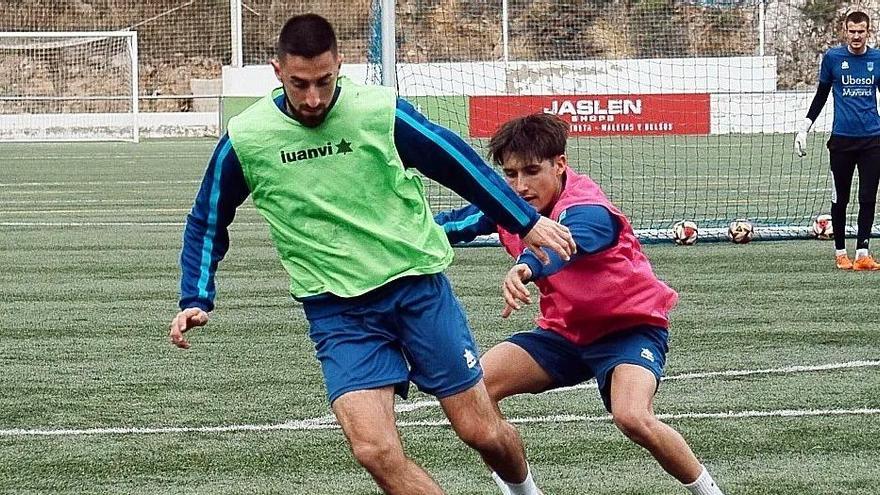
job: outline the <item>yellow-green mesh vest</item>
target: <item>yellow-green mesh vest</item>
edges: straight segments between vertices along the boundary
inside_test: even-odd
[[[291,278],[290,291],[295,297],[305,297],[328,292],[345,298],[360,295],[395,279],[410,275],[438,273],[450,264],[454,255],[443,231],[433,220],[420,178],[404,168],[394,145],[396,95],[385,87],[359,85],[340,77],[340,95],[324,122],[316,128],[305,127],[282,112],[272,100],[282,92],[280,87],[229,121],[228,133],[256,207],[266,220],[283,265]]]

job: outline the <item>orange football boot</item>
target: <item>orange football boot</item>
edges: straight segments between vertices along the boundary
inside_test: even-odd
[[[872,256],[868,255],[856,259],[852,264],[852,269],[856,271],[873,271],[880,270],[880,263],[877,263]]]

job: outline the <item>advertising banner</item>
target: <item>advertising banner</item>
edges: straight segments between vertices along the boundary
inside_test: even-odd
[[[710,96],[706,93],[686,94],[573,95],[531,96],[473,96],[469,98],[470,137],[490,137],[499,126],[511,118],[541,112],[555,114],[570,125],[570,136],[610,136],[633,135],[644,136],[686,134],[708,134],[710,130]]]

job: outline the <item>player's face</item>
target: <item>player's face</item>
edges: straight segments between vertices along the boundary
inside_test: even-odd
[[[855,53],[860,53],[864,51],[866,47],[866,43],[868,36],[868,27],[866,22],[855,23],[851,22],[846,22],[846,37],[848,45],[851,51]]]
[[[525,159],[512,153],[504,158],[502,168],[503,174],[509,186],[521,197],[543,214],[549,214],[561,194],[563,182],[563,175],[566,168],[566,159],[565,154],[541,161]]]
[[[282,84],[287,97],[288,109],[296,120],[308,127],[316,127],[324,121],[334,94],[342,58],[341,54],[334,54],[331,50],[312,58],[288,54],[271,62],[274,68],[276,76]]]

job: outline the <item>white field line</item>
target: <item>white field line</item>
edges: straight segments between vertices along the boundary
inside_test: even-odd
[[[84,208],[62,209],[14,209],[2,210],[2,214],[19,215],[48,216],[78,214],[108,214],[113,213],[117,214],[124,213],[130,214],[145,213],[187,213],[191,211],[191,208],[144,208],[119,207],[111,209],[103,208]]]
[[[56,182],[29,182],[7,183],[0,183],[0,188],[31,187],[38,187],[51,186],[53,187],[77,185],[75,186],[92,185],[156,185],[179,184],[200,184],[201,180],[142,180],[138,181],[78,181]]]
[[[83,155],[65,152],[63,156],[65,160],[84,160],[93,161],[97,159],[108,160],[122,160],[126,164],[147,158],[156,158],[156,153],[152,150],[145,154],[119,153],[99,153],[87,155]],[[176,148],[181,145],[187,145],[191,144],[184,141],[179,141],[170,145],[159,148],[155,151],[163,151],[168,154],[158,156],[158,158],[172,158],[176,159],[185,158],[193,158],[202,159],[206,162],[210,157],[211,150],[210,148],[203,152],[191,151],[181,152],[177,152]],[[19,156],[12,156],[17,161],[30,161],[45,162],[46,157],[28,154]]]
[[[862,360],[856,361],[807,366],[794,366],[778,368],[755,370],[731,370],[710,372],[690,373],[663,377],[662,382],[681,380],[713,378],[720,377],[736,377],[775,374],[785,374],[822,371],[880,366],[880,360]],[[436,400],[425,400],[400,404],[395,407],[396,412],[409,412],[428,407],[440,406]],[[553,389],[543,393],[557,393],[583,389],[597,389],[597,384],[594,379],[585,383],[573,386]]]
[[[133,199],[125,199],[121,198],[111,199],[100,199],[73,198],[69,199],[28,199],[4,200],[3,205],[25,205],[29,207],[36,205],[109,205],[113,206],[126,205],[142,206],[146,203],[143,198]],[[164,203],[178,205],[181,201],[171,198],[150,200],[150,203]],[[239,208],[245,207],[241,205]]]
[[[0,222],[0,227],[101,227],[124,226],[134,226],[138,227],[153,226],[171,226],[177,228],[185,227],[185,223],[180,221],[160,222],[49,222],[13,221],[11,222]],[[250,227],[264,227],[265,224],[258,222],[235,222],[235,228]]]
[[[73,214],[127,214],[150,213],[189,213],[192,207],[158,208],[145,208],[140,205],[127,206],[119,205],[113,205],[116,207],[108,208],[78,208],[56,209],[36,209],[32,208],[22,209],[0,209],[0,213],[5,214],[45,216],[54,216],[58,215],[62,216]],[[236,209],[238,212],[245,211],[257,211],[254,207],[243,206]]]
[[[63,190],[19,190],[3,191],[4,195],[15,195],[20,197],[31,196],[60,195],[68,195],[79,194],[90,195],[98,193],[93,190],[85,190],[65,189]]]
[[[857,409],[823,409],[791,410],[787,409],[766,411],[738,411],[699,413],[656,414],[657,418],[665,421],[681,419],[737,419],[775,417],[805,417],[855,415],[875,415],[880,414],[880,408],[859,408]],[[551,416],[513,418],[506,418],[510,423],[519,424],[563,423],[582,422],[603,422],[612,420],[610,415],[595,416],[575,415],[555,415]],[[410,427],[449,426],[448,420],[427,420],[423,421],[408,421],[398,422],[399,427]]]
[[[88,204],[102,204],[121,205],[126,204],[141,205],[145,204],[143,199],[97,199],[75,198],[73,199],[42,199],[20,200],[4,200],[4,205],[15,205],[17,204],[30,206],[48,204],[71,204],[75,205]],[[171,199],[167,199],[163,201],[155,201],[176,204],[181,202]]]
[[[167,226],[182,227],[186,224],[182,222],[27,222],[24,221],[20,222],[0,222],[0,226],[5,227],[17,227],[21,226],[28,227],[98,227],[121,226]]]
[[[64,429],[12,429],[0,430],[0,437],[47,436],[122,435],[201,433],[223,433],[248,431],[259,432],[282,431],[335,430],[340,428],[338,424],[309,420],[287,422],[279,424],[193,427],[122,428]],[[741,411],[665,414],[658,414],[657,417],[662,420],[693,419],[735,419],[777,417],[804,417],[858,415],[880,415],[880,408],[859,408],[857,409],[826,409],[751,411]],[[603,422],[612,420],[610,415],[595,416],[575,415],[554,415],[535,417],[508,418],[509,422],[517,424],[566,423],[581,422]],[[400,427],[440,427],[449,426],[448,420],[400,421],[396,424]]]
[[[220,433],[249,431],[261,432],[282,430],[295,431],[339,429],[334,417],[331,415],[303,420],[294,420],[278,424],[187,427],[60,429],[0,429],[0,437],[45,436],[72,436],[126,434]],[[825,409],[715,412],[697,413],[660,414],[656,416],[663,420],[686,419],[730,419],[772,417],[794,417],[860,415],[880,415],[880,408],[858,408],[854,409]],[[811,366],[796,366],[758,370],[734,370],[684,374],[663,378],[669,380],[750,376],[768,374],[784,374],[880,366],[880,361],[854,361]],[[507,418],[511,422],[517,424],[563,422],[593,422],[610,420],[611,416],[556,415],[535,417]],[[398,421],[398,427],[411,427],[448,426],[448,420],[424,420],[420,421]],[[394,408],[399,412],[406,412],[439,404],[435,401],[419,401],[409,404],[401,404]],[[596,388],[596,383],[591,383],[557,389],[548,392],[560,392],[586,388]]]

